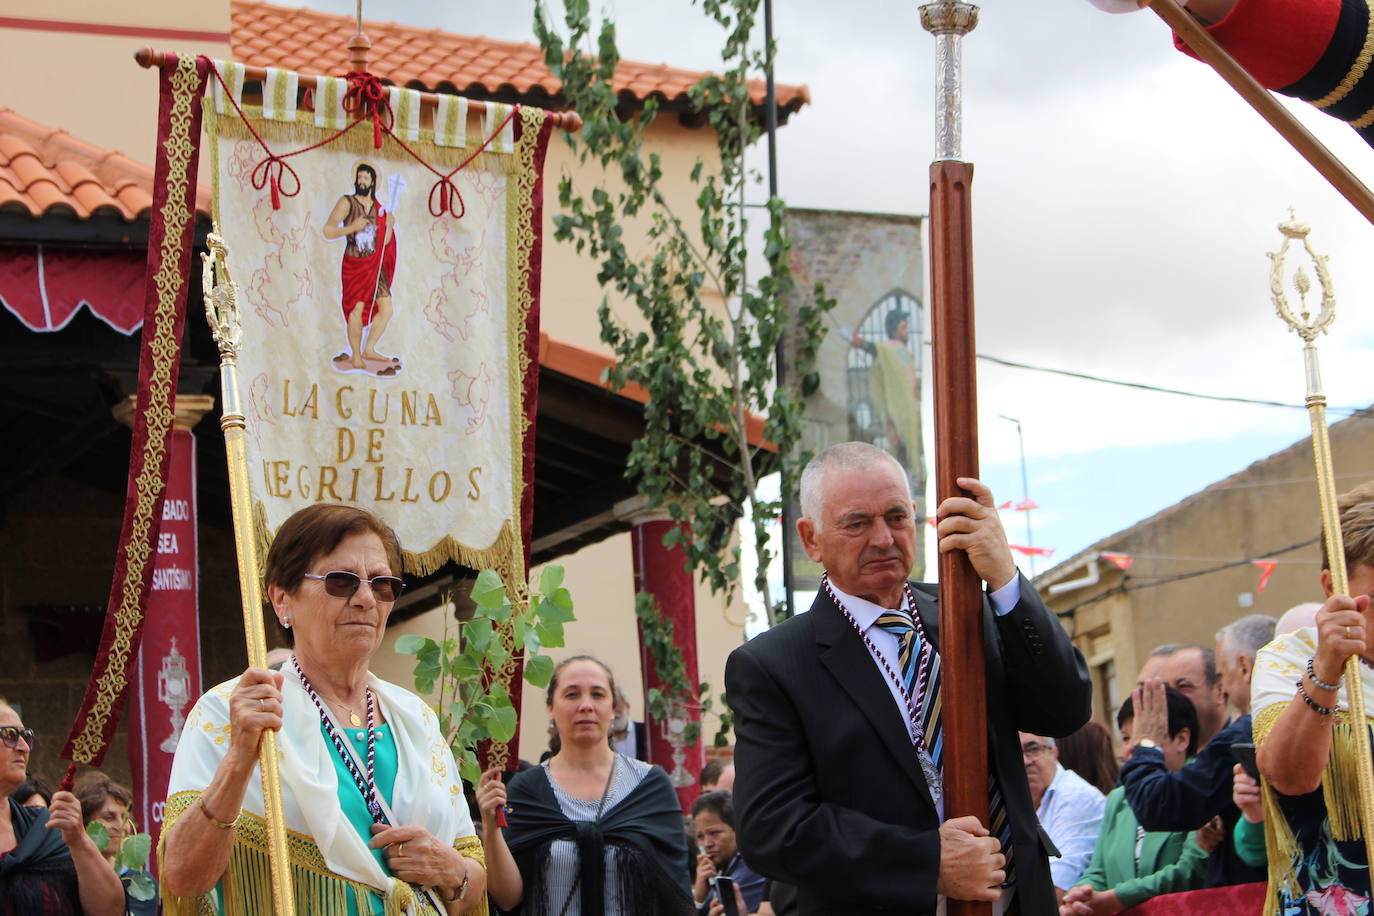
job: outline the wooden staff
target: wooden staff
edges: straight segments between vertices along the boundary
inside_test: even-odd
[[[207,236],[208,254],[202,254],[202,282],[206,315],[221,356],[222,415],[221,424],[224,434],[248,660],[251,667],[267,669],[262,593],[246,451],[245,417],[238,389],[236,364],[242,336],[236,286],[227,268],[227,247],[216,231]],[[279,771],[276,731],[263,731],[259,751],[259,764],[269,836],[270,870],[276,916],[294,916],[294,901]]]
[[[977,422],[970,194],[974,166],[962,160],[960,40],[977,25],[978,6],[947,0],[920,6],[922,26],[937,37],[937,88],[936,157],[930,168],[930,212],[932,320],[932,348],[936,434],[936,483],[938,500],[968,493],[959,487],[955,478],[978,476]],[[982,624],[983,584],[964,551],[941,552],[938,564],[945,817],[974,816],[986,826],[989,820],[985,656]],[[989,903],[948,899],[948,916],[984,916],[992,911]]]
[[[1144,0],[1201,59],[1210,65],[1301,155],[1343,196],[1374,225],[1374,193],[1311,133],[1265,88],[1238,63],[1196,19],[1173,0]]]
[[[1272,301],[1280,318],[1304,340],[1303,355],[1319,502],[1333,594],[1349,595],[1349,586],[1325,410],[1326,404],[1315,341],[1318,335],[1327,331],[1335,316],[1335,296],[1325,257],[1316,254],[1307,238],[1311,227],[1291,217],[1278,226],[1285,239],[1279,251],[1268,253],[1271,260],[1270,284]],[[1368,862],[1374,863],[1374,764],[1371,760],[1359,656],[1353,653],[1345,662],[1343,678],[1347,694],[1348,715],[1353,737],[1360,820]],[[1304,300],[1311,289],[1311,280],[1300,267],[1294,278],[1294,285],[1302,301],[1296,314],[1290,306],[1284,290],[1284,259],[1292,242],[1300,242],[1313,263],[1321,293],[1321,310],[1314,316]]]
[[[584,122],[576,111],[549,112],[548,117],[556,127],[572,132],[579,131]],[[420,96],[422,121],[420,126],[432,126],[432,119],[440,96],[435,93],[421,91]],[[158,67],[166,55],[149,47],[145,47],[134,54],[134,60],[144,68]],[[265,81],[267,74],[265,67],[244,66],[244,81]],[[319,76],[311,74],[298,74],[298,88],[302,90],[315,88]],[[488,109],[486,103],[471,99],[468,103],[468,112],[483,113]],[[350,53],[355,47],[350,43]]]

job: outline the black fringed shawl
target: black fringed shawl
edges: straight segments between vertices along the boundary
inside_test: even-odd
[[[23,807],[7,799],[18,845],[0,858],[0,914],[20,916],[78,916],[82,913],[75,865],[59,830],[47,828],[49,809]]]
[[[567,912],[595,916],[605,912],[605,850],[608,845],[614,853],[620,885],[616,890],[627,914],[690,914],[694,912],[687,876],[687,856],[681,806],[665,772],[655,765],[627,796],[592,822],[574,822],[563,814],[543,766],[535,766],[515,776],[508,788],[506,841],[518,865],[524,886],[522,916],[557,916],[563,901],[547,901],[547,867],[552,841],[563,839],[577,843],[581,875],[574,894],[580,898]]]

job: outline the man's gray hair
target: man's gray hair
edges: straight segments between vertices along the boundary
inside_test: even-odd
[[[822,510],[822,485],[824,476],[831,471],[849,471],[865,469],[882,462],[889,462],[902,471],[900,463],[886,451],[868,443],[857,441],[851,441],[832,445],[812,458],[803,471],[800,480],[800,503],[803,516],[819,523]],[[911,491],[904,470],[901,475],[907,483],[908,497]]]
[[[1277,623],[1276,619],[1270,616],[1259,614],[1252,614],[1233,622],[1217,632],[1216,637],[1218,648],[1223,648],[1229,659],[1234,660],[1243,654],[1253,660],[1261,648],[1273,640]]]
[[[1205,682],[1210,685],[1215,685],[1220,679],[1214,649],[1196,644],[1165,644],[1152,649],[1149,658],[1168,657],[1186,650],[1195,649],[1200,651]]]

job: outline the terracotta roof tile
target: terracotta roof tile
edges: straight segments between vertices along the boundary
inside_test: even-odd
[[[8,108],[0,107],[0,208],[8,212],[22,212],[34,217],[70,212],[83,219],[95,214],[113,214],[130,221],[147,214],[152,205],[153,170],[116,151],[104,149],[63,131],[35,122]],[[209,189],[201,186],[197,193],[197,211],[209,215]]]
[[[462,35],[398,24],[364,21],[364,30],[372,43],[370,57],[375,73],[396,85],[418,85],[430,90],[451,86],[465,92],[482,92],[492,95],[513,90],[520,95],[535,95],[534,102],[547,104],[561,86],[544,65],[542,51],[537,45]],[[231,0],[231,46],[236,59],[251,65],[291,68],[297,71],[340,75],[349,69],[346,46],[355,29],[353,17],[277,6],[252,0]],[[621,60],[614,77],[615,89],[640,101],[656,95],[668,103],[687,104],[687,90],[707,73],[660,65]],[[776,85],[779,113],[782,119],[810,101],[807,86]],[[750,82],[750,99],[759,106],[765,99],[765,84],[759,80]]]

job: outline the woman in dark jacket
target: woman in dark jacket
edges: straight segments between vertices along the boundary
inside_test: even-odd
[[[610,671],[602,663],[585,655],[564,660],[555,670],[547,695],[548,711],[558,733],[559,749],[550,759],[517,775],[506,788],[496,767],[484,773],[476,794],[482,817],[490,896],[503,911],[520,907],[525,916],[630,916],[634,914],[692,914],[693,908],[686,876],[686,849],[678,799],[664,770],[613,752],[607,739],[613,714],[614,683]],[[497,814],[504,808],[509,824],[504,830],[497,825]]]

